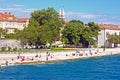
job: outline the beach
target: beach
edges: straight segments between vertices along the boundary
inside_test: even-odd
[[[84,49],[78,49],[70,51],[56,51],[54,52],[50,51],[42,52],[28,53],[30,52],[24,53],[14,52],[13,54],[12,52],[10,53],[4,52],[3,54],[1,51],[0,56],[0,67],[15,65],[26,64],[38,64],[43,63],[54,62],[68,60],[82,59],[87,58],[97,57],[104,56],[108,56],[118,54],[120,54],[120,48],[109,48],[105,49],[105,51],[101,48],[92,48],[86,49],[82,48]]]

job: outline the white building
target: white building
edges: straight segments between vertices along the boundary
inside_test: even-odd
[[[0,13],[0,28],[4,29],[8,35],[10,33],[15,33],[16,29],[21,30],[25,28],[26,27],[27,27],[29,20],[28,18],[18,18],[13,15],[10,13]]]
[[[100,29],[101,27],[100,35],[98,37],[98,42],[97,46],[99,47],[103,46],[110,47],[114,47],[116,45],[112,44],[114,45],[109,45],[108,41],[107,41],[109,33],[111,36],[111,34],[115,34],[120,35],[120,27],[119,27],[115,25],[101,24],[99,24]],[[118,43],[117,46],[119,46]]]

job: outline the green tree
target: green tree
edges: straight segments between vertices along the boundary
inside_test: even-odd
[[[88,23],[87,27],[86,25],[85,27],[84,23],[78,20],[73,20],[69,22],[70,23],[66,25],[63,30],[62,35],[63,33],[62,40],[63,42],[69,44],[73,45],[72,44],[76,45],[82,43],[83,47],[88,47],[90,45],[94,45],[95,43],[94,37],[98,36],[100,29],[98,25],[93,22]]]
[[[62,32],[62,41],[65,43],[72,45],[76,45],[76,47],[78,43],[79,45],[80,37],[80,36],[83,32],[84,27],[83,22],[82,22],[78,20],[73,20],[71,21],[70,21],[68,25],[65,26]]]
[[[0,28],[0,38],[4,36],[5,36],[5,33],[6,35],[5,29]]]
[[[5,37],[5,38],[10,39],[15,39],[16,37],[16,35],[11,33],[10,34],[6,34]]]
[[[92,31],[92,35],[94,36],[98,36],[99,35],[100,27],[99,28],[98,24],[96,24],[93,22],[89,22],[88,25],[91,31]]]
[[[52,8],[47,8],[49,9],[45,9],[38,11],[36,11],[32,13],[32,17],[36,19],[40,25],[40,28],[38,28],[43,30],[41,31],[40,31],[38,36],[42,36],[40,37],[40,41],[44,43],[44,44],[49,43],[51,45],[56,37],[57,38],[59,39],[60,37],[60,30],[62,26],[63,26],[62,21],[60,21],[58,12]]]
[[[0,28],[0,38],[2,35],[2,28]]]
[[[83,45],[83,47],[88,47],[89,45],[89,44],[93,42],[92,33],[92,32],[89,26],[85,26],[83,32],[80,36],[81,42]]]
[[[20,40],[21,41],[21,45],[24,47],[25,44],[26,46],[29,34],[26,30],[26,28],[22,29],[24,30],[18,32],[16,35],[16,39]]]
[[[33,45],[37,46],[42,45],[48,43],[51,45],[56,37],[57,38],[59,39],[60,37],[60,30],[63,25],[63,23],[59,18],[58,12],[54,9],[52,8],[46,8],[48,9],[37,10],[31,13],[31,16],[28,27],[26,29],[25,28],[21,34],[21,39],[24,39],[22,40],[26,42],[24,43],[28,43],[29,45]]]
[[[107,41],[109,42],[109,46],[110,45],[114,44],[114,48],[116,43],[117,44],[120,44],[120,36],[115,34],[111,34],[111,36],[109,33]]]
[[[30,45],[37,45],[37,41],[36,41],[38,33],[38,29],[40,25],[39,25],[38,21],[33,18],[30,18],[28,27],[23,31],[27,33],[25,34],[28,34],[27,39],[27,43]]]
[[[83,47],[88,47],[90,45],[95,45],[95,40],[94,39],[99,35],[100,27],[96,24],[93,22],[89,22],[87,26],[85,26],[83,35],[81,36],[83,45],[85,46]]]

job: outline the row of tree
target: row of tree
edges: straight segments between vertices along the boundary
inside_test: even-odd
[[[29,19],[29,23],[28,27],[24,28],[22,31],[18,31],[15,35],[16,38],[21,40],[22,44],[23,45],[27,45],[25,44],[31,45],[35,45],[36,47],[41,45],[45,45],[49,43],[51,47],[54,41],[59,40],[63,42],[64,44],[71,45],[71,46],[74,45],[74,47],[80,46],[83,47],[89,47],[89,45],[94,45],[95,43],[95,39],[99,34],[100,29],[98,25],[93,22],[89,22],[89,23],[85,25],[82,21],[76,20],[72,20],[67,24],[65,24],[64,20],[60,20],[59,17],[59,13],[53,8],[48,8],[46,9],[38,10],[31,13],[31,18]],[[12,36],[14,39],[13,35],[8,35],[7,38],[10,38]]]

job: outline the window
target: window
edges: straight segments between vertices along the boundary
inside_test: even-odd
[[[106,37],[110,36],[109,35],[109,32],[106,32]]]

